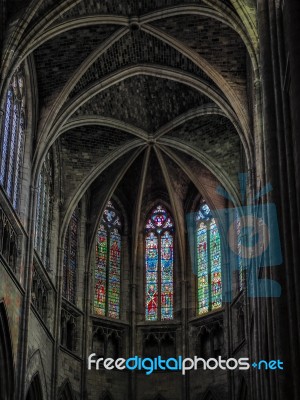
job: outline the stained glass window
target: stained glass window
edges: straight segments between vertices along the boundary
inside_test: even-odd
[[[120,282],[121,268],[121,222],[120,215],[111,201],[109,201],[104,212],[99,225],[96,238],[96,252],[95,275],[94,310],[95,314],[102,316],[107,316],[111,318],[118,319],[120,315],[120,290],[121,286]]]
[[[77,206],[73,213],[71,218],[66,236],[64,245],[63,282],[63,296],[68,300],[73,303],[75,303],[76,295],[77,273],[78,253],[78,247],[79,213],[79,209]]]
[[[213,310],[219,309],[222,305],[222,288],[221,265],[221,250],[219,230],[208,206],[205,203],[200,206],[200,208],[196,214],[196,254],[198,277],[197,275],[198,290],[197,294],[198,300],[198,314],[201,315]]]
[[[173,319],[173,315],[174,281],[173,276],[174,254],[174,236],[173,238],[174,225],[170,216],[166,210],[162,205],[159,205],[152,210],[146,224],[145,245],[145,319],[149,321],[165,320],[169,320]]]
[[[238,286],[239,290],[242,290],[244,286],[244,269],[243,265],[242,242],[243,236],[242,238],[241,218],[238,212],[239,211],[236,211],[235,222],[235,226],[236,240],[237,246],[238,264],[239,268],[238,273]]]
[[[53,191],[52,154],[53,153],[49,152],[46,157],[38,181],[37,203],[36,212],[35,240],[34,245],[37,252],[44,266],[48,267],[49,261],[49,254],[48,252],[49,246],[50,226],[52,218],[52,195]]]
[[[3,121],[2,132],[0,139],[0,183],[3,187],[16,210],[18,206],[20,187],[20,176],[23,153],[24,145],[25,119],[25,89],[23,69],[20,66],[12,77],[7,94]]]

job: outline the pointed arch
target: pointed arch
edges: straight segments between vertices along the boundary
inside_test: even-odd
[[[40,385],[42,396],[38,400],[49,399],[48,383],[47,381],[45,367],[42,355],[40,349],[36,349],[30,356],[26,368],[26,390],[28,395],[30,385],[32,384],[37,374],[39,379]],[[51,362],[48,359],[47,362]]]
[[[80,219],[80,212],[78,204],[73,212],[65,239],[64,246],[63,275],[63,295],[66,299],[75,304],[76,300],[77,278],[78,254],[79,223]]]
[[[202,202],[197,212],[195,214],[196,234],[196,256],[197,278],[197,292],[198,314],[202,315],[210,311],[216,310],[222,307],[222,291],[221,244],[219,230],[216,221],[213,217],[209,207],[205,202]]]
[[[238,399],[241,400],[247,400],[248,398],[248,387],[246,381],[244,377],[242,377],[240,381],[240,383],[238,395]]]
[[[101,396],[99,400],[113,400],[113,398],[110,392],[108,391],[103,391]]]
[[[206,391],[203,397],[202,400],[218,400],[211,390],[207,390],[207,393]]]
[[[172,320],[174,312],[173,308],[174,290],[174,281],[173,277],[174,273],[174,222],[168,211],[160,203],[150,212],[145,225],[145,319],[149,321],[164,320]]]
[[[12,400],[14,395],[14,369],[13,354],[11,338],[9,326],[9,322],[4,302],[2,300],[0,303],[0,360],[1,364],[0,373],[0,383],[1,391],[0,398],[4,400]]]
[[[25,139],[26,109],[26,98],[24,66],[22,64],[14,73],[11,79],[6,95],[4,115],[3,122],[1,128],[2,133],[0,137],[0,184],[5,191],[15,209],[19,207],[21,169],[23,156]]]
[[[49,241],[51,229],[53,206],[54,177],[53,165],[53,155],[52,151],[49,151],[43,164],[42,169],[39,175],[37,193],[36,216],[34,247],[45,267],[49,267]]]
[[[75,398],[73,392],[72,387],[69,380],[65,380],[59,393],[59,395],[58,400],[75,400]]]
[[[31,382],[26,396],[26,400],[43,400],[43,395],[40,378],[39,373],[36,373]]]
[[[121,249],[122,241],[121,237],[122,225],[121,216],[112,201],[108,201],[99,224],[96,239],[96,251],[95,274],[94,297],[94,313],[100,316],[107,316],[111,318],[118,319],[120,315],[120,302],[121,280]]]

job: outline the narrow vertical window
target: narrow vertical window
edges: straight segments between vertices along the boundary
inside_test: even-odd
[[[196,215],[196,249],[198,290],[197,294],[198,300],[198,314],[201,315],[213,310],[219,309],[222,305],[222,288],[221,265],[221,248],[219,231],[215,220],[212,216],[210,209],[206,204],[202,204]]]
[[[49,267],[49,250],[50,228],[52,217],[52,206],[53,184],[53,174],[52,170],[53,164],[52,160],[51,153],[48,153],[44,162],[38,181],[37,203],[36,214],[35,241],[34,245],[37,252],[44,266]]]
[[[243,264],[242,243],[242,238],[241,219],[237,210],[236,212],[235,221],[235,227],[236,241],[237,247],[238,265],[239,269],[238,270],[238,290],[242,290],[244,286],[244,271]]]
[[[25,88],[23,70],[20,66],[12,77],[7,93],[2,130],[2,134],[0,140],[0,183],[3,187],[11,201],[15,209],[17,209],[19,201],[20,183],[20,177],[24,146],[25,118]]]
[[[94,313],[101,316],[107,316],[116,319],[120,318],[120,296],[121,254],[121,220],[118,212],[111,201],[109,201],[103,214],[97,231],[96,240],[95,286],[94,299]]]
[[[65,240],[64,249],[64,281],[63,294],[66,299],[75,304],[76,297],[77,277],[78,251],[78,242],[79,220],[79,209],[77,206],[72,215],[66,236]]]
[[[173,277],[174,255],[174,239],[173,235],[174,225],[172,220],[165,208],[159,204],[151,213],[146,223],[145,248],[145,319],[149,321],[164,320],[169,320],[173,319],[173,315],[174,281]]]

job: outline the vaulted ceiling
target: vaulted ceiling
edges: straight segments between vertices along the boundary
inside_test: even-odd
[[[172,207],[184,202],[192,187],[210,197],[220,181],[233,196],[238,199],[237,174],[244,168],[251,168],[253,161],[253,119],[251,82],[257,78],[258,66],[254,0],[191,0],[187,1],[169,0],[102,0],[34,0],[20,3],[15,0],[7,5],[13,28],[7,35],[1,73],[8,78],[18,64],[27,59],[35,75],[38,101],[36,143],[33,160],[36,179],[46,153],[56,143],[61,153],[63,193],[62,220],[66,224],[75,205],[88,190],[92,196],[92,214],[99,213],[110,196],[117,194],[129,207],[149,202],[155,193],[170,202]]]

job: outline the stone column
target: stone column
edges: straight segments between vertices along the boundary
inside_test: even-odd
[[[297,309],[296,300],[299,295],[296,286],[298,273],[295,269],[298,264],[299,231],[295,223],[297,219],[297,206],[295,199],[290,190],[293,185],[293,178],[294,170],[290,162],[292,157],[293,139],[288,124],[286,97],[283,90],[283,67],[281,49],[283,38],[283,33],[280,27],[281,16],[278,1],[272,0],[260,0],[258,4],[258,15],[261,63],[264,154],[265,182],[272,183],[273,191],[267,197],[268,202],[276,204],[279,220],[283,258],[283,265],[267,268],[267,278],[274,279],[282,286],[282,297],[265,299],[259,302],[264,309],[261,316],[265,320],[266,334],[260,331],[260,338],[265,349],[265,356],[271,359],[280,359],[285,362],[285,370],[269,374],[269,379],[263,377],[261,384],[264,388],[263,399],[274,399],[299,398],[296,374],[296,361],[299,356],[299,350],[297,320]],[[265,326],[262,319],[261,327]]]
[[[28,352],[28,329],[30,317],[31,297],[31,286],[33,270],[33,259],[34,245],[36,209],[37,188],[31,187],[30,193],[29,210],[30,210],[28,228],[29,235],[26,246],[26,255],[24,261],[24,287],[25,293],[22,308],[22,312],[19,342],[20,344],[18,351],[19,351],[19,370],[16,378],[17,386],[16,384],[17,392],[16,399],[23,400],[25,397],[25,383]]]

